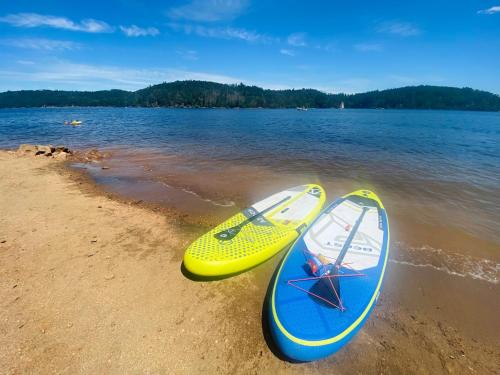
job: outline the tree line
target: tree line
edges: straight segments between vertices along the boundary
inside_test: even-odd
[[[152,86],[133,92],[121,90],[80,91],[36,90],[8,91],[0,93],[0,108],[22,107],[69,106],[107,106],[122,107],[126,106],[149,107],[214,107],[237,108],[293,108],[298,107],[321,108],[338,108],[343,101],[346,108],[429,109],[443,109],[489,111],[500,111],[500,96],[488,92],[466,88],[434,86],[413,86],[355,94],[330,94],[312,89],[273,90],[241,84],[224,84],[202,81],[176,81]]]

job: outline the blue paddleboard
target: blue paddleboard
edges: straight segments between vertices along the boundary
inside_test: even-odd
[[[376,303],[380,292],[388,257],[389,239],[389,226],[386,211],[381,201],[373,192],[366,190],[359,190],[337,200],[324,210],[297,240],[286,255],[276,275],[271,293],[270,310],[270,328],[274,339],[283,354],[288,358],[299,361],[312,361],[331,355],[347,343],[363,325]]]

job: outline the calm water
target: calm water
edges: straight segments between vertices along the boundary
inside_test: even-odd
[[[448,221],[452,225],[499,242],[498,224],[500,220],[500,113],[484,113],[449,111],[371,110],[311,110],[307,112],[292,110],[158,109],[116,108],[50,108],[46,109],[0,109],[0,148],[15,148],[21,143],[64,144],[72,148],[122,148],[126,150],[141,150],[157,156],[158,166],[164,162],[161,156],[174,155],[184,160],[197,161],[221,168],[244,166],[264,167],[276,173],[318,175],[323,180],[341,179],[357,181],[359,186],[368,186],[391,192],[395,208],[414,207],[423,218],[427,206],[434,205],[440,213],[436,221]],[[130,184],[133,178],[121,179],[116,174],[112,180],[102,180],[117,184]],[[84,121],[81,127],[62,126],[64,121],[74,119]]]

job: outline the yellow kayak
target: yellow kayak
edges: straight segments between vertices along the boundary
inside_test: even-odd
[[[246,270],[265,261],[283,249],[297,238],[300,233],[311,223],[321,210],[326,198],[325,192],[321,186],[314,184],[308,184],[295,187],[282,191],[254,204],[216,227],[199,238],[190,245],[184,254],[184,265],[191,273],[204,276],[219,276],[232,274]]]

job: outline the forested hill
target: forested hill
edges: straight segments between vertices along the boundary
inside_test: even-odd
[[[94,91],[96,92],[37,90],[9,91],[0,93],[0,108],[20,107],[67,106],[103,106],[178,107],[200,107],[255,108],[259,107],[270,108],[293,108],[298,107],[325,108],[338,107],[343,101],[346,108],[446,109],[489,111],[500,111],[500,96],[488,92],[464,88],[432,86],[415,86],[347,95],[343,94],[328,94],[312,89],[286,90],[270,90],[241,84],[232,85],[201,81],[177,81],[152,86],[133,92],[118,90]]]

